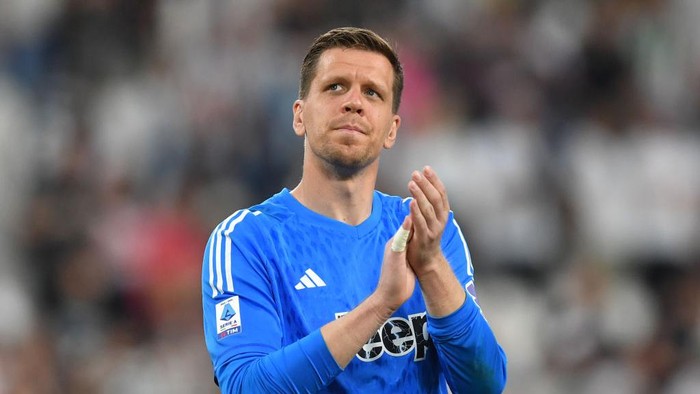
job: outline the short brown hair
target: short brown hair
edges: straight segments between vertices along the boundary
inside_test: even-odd
[[[367,29],[354,27],[341,27],[329,31],[316,38],[309,49],[304,59],[301,70],[299,93],[299,98],[304,99],[308,94],[312,80],[315,76],[319,58],[324,51],[334,48],[342,48],[366,50],[384,55],[390,62],[394,71],[392,111],[396,114],[400,104],[403,87],[403,72],[401,64],[395,51],[387,41],[373,31]]]

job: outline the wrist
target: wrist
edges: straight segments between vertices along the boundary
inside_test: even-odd
[[[445,269],[452,271],[444,257],[440,254],[426,259],[420,264],[415,265],[411,264],[411,267],[419,280],[428,278],[432,276],[438,276]]]
[[[366,300],[367,305],[373,317],[375,322],[379,325],[384,324],[393,314],[399,307],[391,304],[379,293],[375,290]]]
[[[421,290],[426,304],[427,311],[431,316],[440,317],[448,315],[458,309],[464,302],[466,298],[466,293],[447,261],[443,257],[442,262],[428,265],[421,273],[417,275]]]

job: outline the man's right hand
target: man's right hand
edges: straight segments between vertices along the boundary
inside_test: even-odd
[[[416,276],[407,259],[405,249],[402,251],[394,251],[391,246],[395,236],[389,240],[385,246],[384,258],[380,278],[376,290],[372,296],[377,298],[377,301],[386,306],[392,313],[402,305],[413,294],[416,283]],[[411,231],[412,224],[410,216],[407,216],[402,225],[402,228],[407,231]]]
[[[330,352],[339,366],[343,369],[361,348],[408,298],[413,294],[416,284],[416,277],[407,260],[405,251],[392,251],[393,238],[386,243],[383,263],[379,281],[377,287],[373,293],[353,310],[339,318],[324,325],[321,329],[321,333]],[[411,230],[411,219],[408,215],[401,226],[407,230]]]

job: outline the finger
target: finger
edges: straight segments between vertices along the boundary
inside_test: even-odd
[[[413,224],[414,233],[419,234],[427,234],[429,230],[427,223],[424,216],[419,207],[417,200],[414,198],[410,203],[409,207],[410,209],[410,213]]]
[[[442,206],[445,211],[449,212],[450,208],[446,188],[444,184],[431,166],[426,166],[423,171],[425,176],[431,183],[436,189],[439,193],[442,201]]]
[[[417,171],[414,171],[412,175],[412,180],[414,180],[418,185],[435,212],[437,218],[441,218],[445,210],[444,205],[444,201],[440,192],[431,182],[424,174]]]
[[[409,190],[412,195],[417,206],[419,212],[420,212],[424,222],[426,223],[426,230],[430,227],[439,225],[439,221],[436,215],[435,209],[425,195],[423,191],[413,179],[409,183]]]

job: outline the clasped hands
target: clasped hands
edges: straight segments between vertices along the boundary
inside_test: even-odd
[[[408,184],[408,189],[413,198],[410,203],[410,212],[403,222],[402,227],[410,232],[406,250],[402,252],[396,252],[391,250],[392,237],[386,244],[381,277],[377,289],[384,297],[391,308],[396,309],[411,296],[415,288],[416,278],[420,278],[438,269],[441,264],[446,264],[441,248],[441,240],[449,215],[450,209],[445,187],[440,179],[431,167],[427,166],[421,171],[414,171]]]

